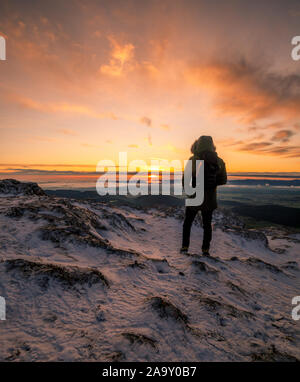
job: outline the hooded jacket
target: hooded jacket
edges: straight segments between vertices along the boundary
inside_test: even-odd
[[[190,208],[194,208],[205,211],[217,209],[217,185],[223,185],[227,183],[227,176],[226,167],[224,161],[219,157],[215,151],[206,151],[195,152],[193,156],[189,158],[192,162],[193,169],[192,174],[192,185],[195,186],[196,180],[196,160],[204,160],[204,179],[206,180],[204,183],[204,199],[203,203],[199,206],[189,207]],[[188,197],[195,197],[193,195]]]

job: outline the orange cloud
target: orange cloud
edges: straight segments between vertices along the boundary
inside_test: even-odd
[[[285,142],[289,141],[289,140],[295,133],[293,131],[289,130],[281,130],[277,132],[276,132],[272,138],[273,141],[280,141]]]
[[[288,158],[298,158],[300,155],[300,150],[299,146],[280,145],[276,145],[272,142],[266,141],[256,141],[250,142],[245,144],[242,140],[232,140],[228,139],[227,141],[222,142],[224,146],[228,146],[232,147],[234,151],[245,152],[249,154],[262,155],[266,156],[266,155],[283,157]],[[283,133],[279,134],[282,142],[287,142],[284,137],[285,137],[289,134]]]
[[[153,124],[153,122],[151,118],[146,116],[144,116],[139,119],[139,122],[149,127],[156,127],[161,129],[164,130],[170,130],[171,128],[170,126],[166,124],[162,124],[155,126]]]
[[[238,62],[230,63],[221,63],[201,64],[188,68],[186,72],[186,77],[190,83],[194,85],[210,92],[214,97],[216,109],[224,116],[228,115],[233,117],[246,124],[254,123],[258,120],[274,117],[281,117],[290,120],[300,117],[300,75],[284,75],[271,73],[259,67],[255,67],[244,60]]]
[[[88,106],[75,104],[71,104],[64,102],[58,103],[48,102],[46,103],[38,102],[30,98],[20,96],[13,94],[8,95],[8,99],[13,102],[18,104],[23,107],[41,112],[51,113],[62,112],[60,113],[78,114],[83,115],[94,118],[101,119],[111,119],[115,120],[119,119],[115,114],[111,112],[107,112],[99,113],[94,110]]]
[[[100,72],[107,75],[116,76],[121,76],[125,69],[132,69],[132,63],[130,66],[129,63],[133,60],[134,54],[134,46],[131,44],[120,45],[116,40],[111,37],[109,39],[112,46],[111,57],[108,65],[101,65]]]

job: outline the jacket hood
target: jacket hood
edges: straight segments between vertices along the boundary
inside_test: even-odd
[[[211,152],[215,152],[215,146],[213,142],[213,140],[211,136],[201,136],[199,139],[194,142],[191,148],[191,152],[195,155],[197,156],[202,155],[200,154],[207,151]]]

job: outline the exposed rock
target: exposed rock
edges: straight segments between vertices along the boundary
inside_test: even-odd
[[[248,240],[258,240],[262,242],[264,246],[268,248],[268,240],[266,235],[262,232],[258,230],[252,229],[247,229],[245,223],[234,213],[230,211],[226,210],[226,214],[223,209],[219,209],[215,211],[213,216],[214,228],[218,228],[225,232],[236,234]]]
[[[69,241],[70,242],[75,241],[81,244],[90,245],[88,246],[103,248],[109,248],[109,244],[108,240],[96,236],[91,233],[90,230],[83,227],[68,225],[57,226],[55,225],[49,225],[40,229],[41,233],[41,240],[49,240],[59,245],[62,245]]]
[[[48,314],[43,317],[43,321],[51,323],[55,322],[57,320],[57,316],[54,313],[50,312]]]
[[[248,294],[243,288],[236,284],[230,281],[227,281],[226,284],[233,292],[238,293],[244,296],[247,296]]]
[[[223,230],[231,229],[236,230],[245,229],[245,224],[237,215],[232,212],[228,210],[224,210],[220,208],[218,208],[218,209],[214,211],[213,218],[214,228],[219,228]]]
[[[128,267],[135,268],[143,269],[147,266],[145,264],[141,263],[136,260],[132,263],[128,264]]]
[[[284,273],[278,266],[271,264],[260,259],[254,257],[250,257],[246,259],[239,259],[238,257],[234,256],[232,257],[231,257],[229,261],[241,262],[242,263],[247,264],[254,267],[258,269],[264,270],[267,269],[272,272],[275,273]]]
[[[42,240],[49,240],[56,244],[56,246],[64,248],[67,242],[75,242],[82,245],[87,245],[93,247],[106,249],[108,253],[113,253],[121,256],[132,257],[140,257],[141,255],[135,251],[116,248],[106,239],[102,235],[102,230],[107,230],[107,226],[102,223],[104,216],[100,217],[94,212],[87,208],[76,205],[69,200],[65,199],[59,199],[52,197],[45,199],[34,201],[20,201],[17,206],[12,207],[8,209],[5,215],[12,218],[19,218],[25,216],[29,219],[35,221],[45,220],[48,223],[39,228],[40,236]],[[118,214],[118,216],[115,220],[110,217],[115,227],[119,221],[119,225],[130,224],[122,214]],[[107,216],[110,215],[103,208]],[[130,229],[134,230],[133,225]]]
[[[67,286],[71,287],[77,284],[86,284],[90,287],[95,284],[100,282],[107,287],[109,287],[109,283],[105,276],[97,269],[85,268],[54,263],[50,263],[20,259],[9,259],[4,262],[7,271],[12,271],[16,270],[21,272],[26,278],[36,278],[41,286],[46,287],[48,286],[50,279],[56,280]]]
[[[297,262],[293,261],[289,261],[284,264],[280,266],[285,269],[297,270],[297,271],[299,270],[299,266]]]
[[[153,309],[156,310],[161,318],[171,318],[177,321],[180,321],[187,325],[188,321],[188,316],[184,313],[172,303],[165,298],[164,298],[157,296],[155,297],[151,297],[150,299],[150,303]]]
[[[202,294],[200,294],[197,298],[200,303],[205,306],[208,310],[212,311],[216,311],[223,310],[230,316],[237,318],[253,318],[254,314],[251,312],[236,307],[230,304],[223,301],[220,301],[213,297]]]
[[[120,351],[116,351],[109,354],[105,355],[105,358],[107,362],[119,362],[126,359],[126,357],[124,353]]]
[[[204,331],[198,328],[196,328],[190,325],[188,325],[187,328],[191,334],[202,339],[209,339],[211,338],[219,342],[221,342],[226,341],[225,337],[222,334],[215,330],[209,331]]]
[[[130,341],[131,344],[136,344],[134,343],[140,344],[144,344],[149,345],[154,348],[158,347],[157,346],[157,340],[151,338],[143,334],[130,332],[125,332],[121,335],[125,338]]]
[[[128,228],[133,231],[137,231],[136,230],[132,223],[122,214],[115,211],[114,214],[112,214],[104,210],[102,213],[103,218],[107,219],[113,227],[117,227],[118,228],[123,227]]]
[[[36,184],[38,183],[30,182],[21,182],[14,179],[3,179],[5,180],[0,180],[0,193],[4,194],[13,195],[31,195],[46,196],[46,193]]]
[[[251,353],[251,359],[252,361],[273,362],[299,362],[300,360],[297,358],[287,353],[283,352],[281,352],[272,344],[270,347],[265,350],[255,353]]]
[[[168,273],[170,269],[168,261],[165,259],[153,258],[149,258],[148,261],[152,262],[157,270],[158,273]]]
[[[266,262],[260,259],[252,257],[251,257],[244,261],[248,264],[251,265],[252,265],[259,269],[267,269],[275,273],[282,273],[283,271],[277,266]]]
[[[204,272],[208,274],[214,274],[216,275],[219,271],[213,267],[208,265],[204,262],[196,260],[194,260],[193,262],[192,260],[192,265],[195,267],[198,272]]]

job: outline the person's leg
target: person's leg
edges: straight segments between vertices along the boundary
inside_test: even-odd
[[[208,251],[210,246],[210,244],[212,237],[212,227],[211,223],[212,221],[212,217],[213,211],[211,210],[207,211],[203,211],[201,212],[202,216],[203,228],[204,232],[203,235],[203,239],[202,250]]]
[[[189,248],[190,238],[191,227],[195,217],[198,211],[195,209],[188,207],[186,207],[185,212],[185,217],[183,225],[182,247],[183,248]]]

